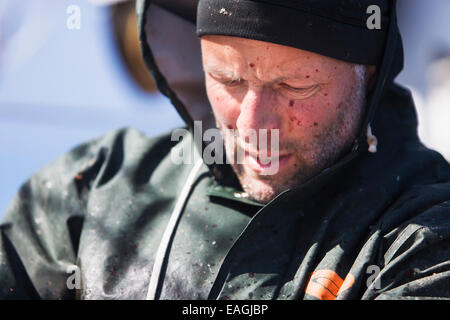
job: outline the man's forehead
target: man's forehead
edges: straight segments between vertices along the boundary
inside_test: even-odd
[[[269,57],[273,60],[277,60],[279,63],[283,62],[290,63],[293,59],[304,60],[308,60],[310,63],[326,61],[339,61],[337,60],[317,53],[288,46],[264,41],[232,36],[212,35],[202,36],[201,41],[202,52],[223,58],[248,55],[256,58]]]
[[[279,81],[298,78],[300,74],[303,79],[305,73],[311,68],[316,69],[325,65],[330,64],[331,58],[303,50],[286,46],[263,41],[243,38],[223,36],[208,36],[202,38],[203,67],[205,72],[229,78],[238,78],[237,74],[244,69],[255,68],[270,69],[273,78]]]
[[[201,37],[201,41],[202,45],[206,44],[210,45],[214,45],[218,47],[225,48],[228,50],[238,49],[255,50],[259,50],[263,49],[266,51],[289,52],[293,53],[314,54],[313,52],[302,50],[291,46],[278,44],[276,43],[265,41],[242,37],[233,36],[217,35],[206,35]]]

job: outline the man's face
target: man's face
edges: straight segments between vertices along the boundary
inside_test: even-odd
[[[300,185],[336,161],[339,156],[349,148],[359,132],[365,98],[365,67],[355,65],[298,49],[266,42],[227,36],[203,36],[201,42],[203,63],[206,79],[206,90],[218,126],[224,139],[227,154],[237,154],[239,148],[245,149],[244,163],[240,164],[230,160],[233,168],[243,188],[251,198],[261,202],[267,202],[286,189]],[[262,153],[259,145],[249,143],[251,133],[262,129],[278,129],[279,139],[279,158],[277,174],[265,176],[266,167],[258,156]],[[271,156],[270,141],[269,137],[267,155]]]

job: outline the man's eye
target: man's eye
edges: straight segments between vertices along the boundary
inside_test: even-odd
[[[305,92],[312,89],[316,87],[317,86],[303,87],[299,88],[290,86],[290,85],[283,83],[280,86],[285,89],[291,90],[297,92]]]
[[[298,87],[293,87],[285,83],[281,83],[283,84],[280,84],[280,87],[289,93],[296,94],[297,94],[308,97],[311,96],[317,92],[320,88],[320,86],[319,85],[315,85],[307,87],[303,87],[297,88]]]
[[[243,83],[243,80],[241,79],[230,79],[224,78],[210,74],[211,77],[218,82],[228,87],[234,87],[239,85]]]
[[[234,87],[239,85],[242,84],[243,81],[240,79],[235,79],[233,80],[219,80],[221,83],[228,87]]]

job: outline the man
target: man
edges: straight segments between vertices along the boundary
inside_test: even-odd
[[[440,154],[425,148],[417,138],[414,106],[408,91],[392,83],[402,66],[402,48],[391,1],[305,1],[200,0],[198,5],[191,1],[137,2],[143,56],[161,92],[168,96],[186,122],[189,133],[177,140],[171,133],[150,139],[133,130],[119,130],[73,150],[30,179],[12,202],[1,228],[0,289],[4,298],[154,299],[385,299],[450,297],[450,167]],[[222,131],[226,162],[198,160],[190,163],[174,164],[174,155],[180,150],[193,150],[204,157],[213,142],[196,140],[200,127],[205,134],[216,125]],[[267,147],[251,138],[254,131],[269,130],[268,140],[279,140],[278,148]],[[381,28],[369,28],[367,8],[377,5]],[[277,172],[268,172],[266,159],[277,164]],[[241,149],[244,161],[233,161]]]

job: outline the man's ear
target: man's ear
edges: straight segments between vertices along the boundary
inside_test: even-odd
[[[372,65],[367,65],[366,68],[366,93],[368,93],[372,91],[375,85],[376,81],[376,66]]]

